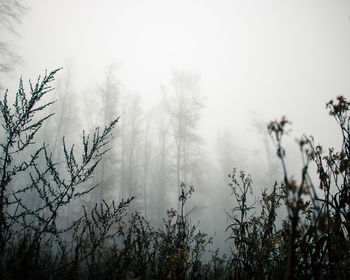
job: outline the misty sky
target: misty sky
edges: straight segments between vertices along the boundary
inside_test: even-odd
[[[210,141],[214,141],[218,129],[230,129],[241,144],[249,142],[247,135],[255,135],[251,122],[252,112],[262,115],[266,121],[286,115],[293,121],[293,132],[298,136],[304,133],[313,134],[326,144],[332,143],[333,135],[321,129],[325,126],[335,126],[324,108],[327,101],[340,94],[350,97],[350,1],[295,1],[290,1],[178,0],[174,1],[162,0],[99,0],[62,0],[58,1],[38,0],[26,1],[30,9],[18,30],[22,37],[16,39],[16,45],[25,62],[15,72],[16,79],[22,74],[26,77],[34,77],[44,71],[70,64],[74,70],[75,88],[80,91],[95,87],[103,78],[105,68],[113,61],[120,65],[119,78],[124,90],[141,95],[145,103],[151,103],[160,92],[160,84],[169,84],[171,69],[181,69],[199,74],[201,91],[205,101],[205,108],[201,125],[204,134]]]

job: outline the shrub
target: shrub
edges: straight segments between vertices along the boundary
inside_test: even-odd
[[[112,205],[98,205],[89,213],[84,210],[83,215],[67,227],[60,226],[59,218],[63,209],[73,201],[89,193],[95,186],[85,188],[86,184],[92,176],[94,171],[108,148],[108,144],[111,138],[111,132],[119,120],[114,120],[101,131],[97,127],[92,137],[83,133],[82,142],[82,156],[78,159],[73,146],[68,149],[63,138],[63,149],[65,157],[65,164],[67,172],[63,174],[58,171],[56,163],[46,144],[38,145],[35,141],[35,136],[45,122],[50,118],[52,114],[45,115],[45,109],[54,102],[43,102],[47,94],[53,90],[52,83],[59,68],[37,79],[35,84],[30,83],[30,92],[28,97],[21,80],[12,106],[10,106],[7,91],[0,103],[1,120],[2,124],[1,133],[0,176],[0,240],[1,276],[10,279],[24,278],[31,279],[45,279],[61,272],[61,268],[72,267],[84,260],[88,261],[94,259],[96,253],[109,237],[109,229],[123,214],[130,200],[122,201],[118,206]],[[68,250],[64,237],[70,234],[74,237],[71,241],[74,249]]]

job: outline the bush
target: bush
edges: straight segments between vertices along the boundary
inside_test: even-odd
[[[109,232],[112,225],[122,217],[131,200],[122,201],[118,206],[112,205],[98,205],[89,213],[84,209],[83,215],[67,227],[60,226],[59,218],[63,208],[67,207],[71,202],[89,193],[94,187],[85,187],[107,149],[108,144],[111,139],[111,132],[119,120],[114,120],[101,131],[97,127],[92,137],[83,133],[82,142],[83,155],[78,159],[73,146],[68,149],[63,138],[66,174],[60,173],[47,144],[37,145],[34,140],[37,133],[52,114],[46,115],[44,110],[54,102],[42,102],[48,93],[53,90],[51,84],[59,68],[37,79],[35,84],[30,83],[30,93],[28,98],[21,79],[13,105],[9,106],[9,101],[6,91],[0,104],[2,131],[0,162],[0,242],[1,276],[8,279],[26,278],[31,279],[46,279],[60,273],[65,267],[76,268],[76,263],[93,259],[98,251],[110,237]],[[70,242],[73,249],[68,250],[68,244],[63,240],[71,234]]]

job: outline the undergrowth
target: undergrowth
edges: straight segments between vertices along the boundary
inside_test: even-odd
[[[180,212],[170,208],[160,227],[155,229],[140,213],[126,213],[133,198],[116,202],[97,204],[93,207],[81,206],[81,215],[74,218],[71,224],[63,226],[59,219],[67,206],[85,196],[95,188],[90,182],[95,169],[109,148],[111,132],[118,123],[117,118],[103,129],[96,128],[93,135],[82,134],[81,157],[77,155],[75,146],[67,147],[63,138],[63,150],[65,157],[65,171],[60,170],[46,144],[39,145],[34,140],[38,131],[51,115],[45,115],[46,109],[53,102],[43,102],[45,96],[53,89],[51,84],[58,69],[38,78],[35,84],[30,83],[30,93],[28,97],[21,81],[14,101],[10,106],[6,91],[0,104],[2,130],[0,164],[0,279],[331,279],[350,279],[350,244],[349,240],[350,220],[350,140],[349,101],[340,96],[326,104],[330,114],[337,121],[342,137],[341,151],[326,150],[315,143],[313,137],[303,137],[299,142],[300,150],[304,160],[299,180],[292,179],[288,173],[282,141],[289,123],[286,118],[269,123],[268,130],[274,142],[284,173],[282,180],[263,190],[259,200],[252,202],[247,198],[252,191],[252,177],[242,171],[232,170],[230,187],[232,194],[232,208],[226,212],[230,222],[226,229],[229,235],[226,243],[231,249],[229,254],[222,256],[218,250],[211,250],[212,238],[199,230],[198,225],[191,222],[191,211],[186,212],[188,202],[195,188],[182,183],[180,187]],[[312,163],[317,167],[318,183],[312,181],[308,170]],[[286,206],[287,214],[282,220],[277,220],[277,214]]]

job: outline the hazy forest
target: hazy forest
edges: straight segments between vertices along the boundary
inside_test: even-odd
[[[302,102],[293,107],[292,97],[285,97],[286,103],[264,102],[256,95],[257,102],[272,108],[267,110],[276,115],[268,122],[260,109],[246,107],[245,94],[223,97],[231,111],[248,114],[248,120],[228,119],[226,128],[217,128],[216,116],[229,116],[224,106],[214,110],[215,99],[221,99],[220,93],[208,95],[205,88],[211,86],[199,72],[190,67],[172,67],[164,79],[156,75],[151,65],[147,68],[157,84],[157,94],[142,94],[135,88],[129,90],[127,70],[122,63],[107,59],[96,78],[91,78],[86,69],[78,69],[79,62],[57,59],[61,64],[52,68],[50,59],[56,55],[55,51],[42,61],[27,50],[34,41],[45,58],[45,51],[38,46],[50,40],[44,28],[38,40],[26,41],[26,18],[39,12],[49,4],[41,0],[30,1],[0,0],[0,97],[0,279],[350,279],[350,103],[348,92],[336,92],[340,87],[322,86],[326,90],[333,89],[332,96],[316,110],[308,109],[303,113],[309,100],[318,105],[322,96],[303,97]],[[301,133],[294,137],[294,116],[298,125],[310,126],[317,136]],[[145,79],[134,80],[147,90]],[[32,59],[38,63],[34,68],[26,66]],[[47,65],[39,73],[35,72],[42,64]],[[167,6],[154,0],[165,11]],[[321,145],[318,135],[328,143]],[[241,1],[232,1],[241,9]],[[247,93],[253,86],[246,83]],[[266,94],[266,100],[277,98]],[[296,111],[289,120],[289,111]],[[119,8],[134,9],[120,4]]]

